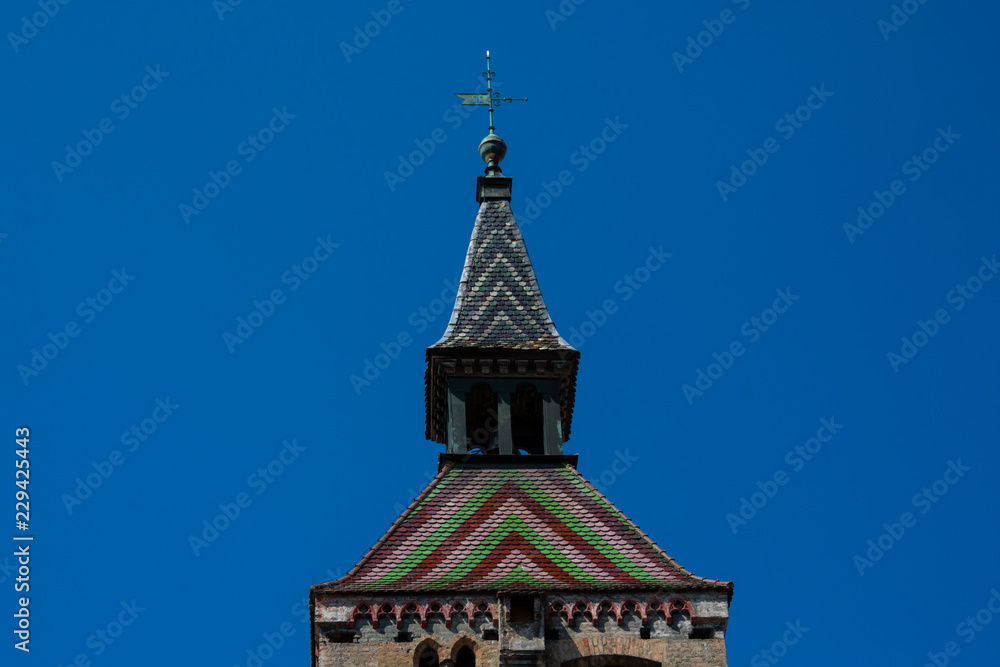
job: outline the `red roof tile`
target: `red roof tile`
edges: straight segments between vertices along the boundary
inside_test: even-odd
[[[471,462],[446,466],[348,576],[314,587],[318,592],[385,592],[482,591],[515,589],[538,590],[623,590],[669,588],[732,588],[730,583],[699,578],[681,567],[569,465],[520,461],[507,464],[479,464]]]

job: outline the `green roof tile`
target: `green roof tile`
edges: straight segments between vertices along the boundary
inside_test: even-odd
[[[433,480],[417,502],[400,517],[385,536],[345,578],[316,587],[328,591],[408,591],[435,590],[478,591],[509,588],[550,590],[589,589],[648,589],[652,587],[689,587],[728,588],[732,584],[699,578],[677,564],[568,465],[536,464],[521,461],[501,466],[479,466],[473,462],[447,467]]]

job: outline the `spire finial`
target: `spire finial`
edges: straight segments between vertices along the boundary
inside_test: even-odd
[[[514,98],[510,97],[502,98],[498,93],[494,93],[492,86],[492,77],[495,73],[490,68],[490,55],[487,49],[487,69],[483,74],[487,81],[487,93],[455,94],[463,100],[461,105],[489,106],[489,133],[480,143],[479,152],[483,160],[487,163],[486,174],[490,176],[500,175],[501,171],[499,165],[506,153],[507,147],[504,141],[495,134],[494,115],[494,108],[504,102],[521,101],[528,101],[528,98]]]

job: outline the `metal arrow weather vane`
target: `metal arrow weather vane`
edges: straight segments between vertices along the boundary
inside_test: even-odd
[[[496,131],[493,118],[494,106],[499,106],[502,102],[523,101],[528,101],[528,98],[523,98],[501,97],[499,93],[494,93],[492,86],[492,75],[496,74],[490,70],[490,58],[489,51],[487,51],[487,71],[482,74],[487,77],[488,90],[487,93],[455,93],[455,95],[462,99],[462,105],[489,106],[489,131],[491,135]]]

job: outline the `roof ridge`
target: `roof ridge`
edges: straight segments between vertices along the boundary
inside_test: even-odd
[[[312,586],[316,588],[330,586],[354,576],[371,558],[377,551],[421,504],[443,478],[453,467],[449,464],[445,464],[423,490],[394,521],[382,536],[368,551],[348,573],[337,579]]]
[[[711,584],[727,584],[731,587],[732,583],[719,580],[708,579],[694,574],[681,565],[662,548],[629,517],[585,478],[578,470],[570,468],[575,475],[600,498],[605,501],[615,514],[637,532],[642,539],[656,552],[660,555],[672,566],[690,578]]]

